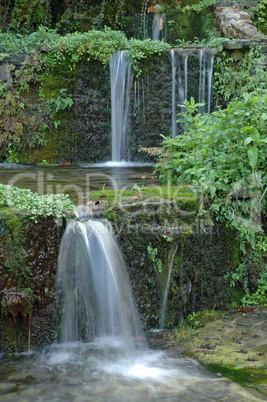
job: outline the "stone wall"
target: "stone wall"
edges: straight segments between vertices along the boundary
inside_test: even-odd
[[[61,237],[64,229],[63,222],[56,224],[52,218],[40,218],[36,223],[23,214],[16,212],[9,208],[1,208],[0,213],[0,340],[0,352],[16,352],[43,347],[57,340],[57,329],[59,324],[56,307],[56,294],[55,290],[58,252]]]
[[[236,268],[240,262],[239,248],[232,234],[227,231],[224,227],[214,223],[208,218],[197,219],[197,212],[199,207],[197,198],[185,191],[175,195],[175,199],[169,200],[162,197],[143,201],[133,201],[109,207],[102,203],[102,207],[95,207],[95,215],[109,218],[129,270],[130,279],[143,325],[146,329],[159,328],[161,319],[162,305],[169,270],[172,265],[165,320],[165,326],[170,327],[178,325],[181,319],[189,314],[202,309],[222,308],[242,294],[242,289],[229,288],[229,284],[224,280],[224,275]],[[152,252],[157,254],[154,263],[151,257]]]
[[[45,140],[47,145],[43,146],[38,145],[20,152],[18,156],[20,163],[35,163],[44,161],[61,163],[66,162],[88,162],[93,163],[111,160],[111,104],[109,68],[104,68],[100,62],[91,60],[82,62],[71,72],[67,69],[67,64],[50,72],[43,80],[43,92],[46,100],[60,96],[60,90],[65,89],[68,96],[72,97],[73,105],[70,110],[63,110],[52,119],[45,115],[45,108],[40,109],[44,101],[39,98],[38,87],[31,84],[29,91],[23,91],[20,95],[20,100],[24,103],[23,116],[13,117],[14,124],[20,124],[29,135],[39,130],[37,125],[46,123]],[[128,153],[127,158],[132,161],[151,161],[152,159],[143,153],[138,152],[139,147],[156,147],[161,145],[162,139],[161,134],[167,136],[171,134],[172,126],[172,68],[170,52],[166,52],[161,58],[152,58],[149,62],[144,62],[142,68],[143,74],[133,81],[130,99],[127,149]],[[9,85],[14,92],[16,77],[14,72],[25,67],[22,63],[26,55],[11,55],[0,63],[0,80]],[[188,96],[198,97],[199,62],[196,55],[192,53],[188,59]],[[60,121],[56,128],[52,121]]]
[[[253,1],[245,2],[234,2],[236,1],[224,2],[223,1],[214,4],[213,8],[214,8],[215,25],[220,29],[224,36],[230,39],[259,39],[265,36],[258,32],[257,28],[253,25],[251,17],[245,9],[256,5],[258,3]]]

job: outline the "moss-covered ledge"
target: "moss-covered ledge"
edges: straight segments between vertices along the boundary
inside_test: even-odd
[[[55,306],[56,302],[55,283],[59,245],[64,229],[64,221],[60,218],[56,224],[54,216],[44,217],[38,217],[37,221],[33,220],[30,213],[13,208],[3,207],[0,211],[0,340],[0,352],[19,352],[31,348],[35,349],[49,344],[56,340],[56,333],[58,325],[57,312]]]
[[[265,305],[250,308],[233,308],[227,311],[220,312],[212,311],[204,311],[200,313],[192,314],[187,321],[190,322],[191,326],[184,325],[179,328],[174,330],[155,333],[150,335],[149,341],[153,347],[160,347],[172,353],[172,356],[179,355],[185,355],[193,358],[219,376],[224,376],[248,388],[256,397],[265,396],[265,401],[267,394],[267,369],[266,365],[267,345],[267,339],[266,335],[267,325],[267,310]]]
[[[165,326],[170,327],[177,325],[182,318],[195,311],[214,307],[221,308],[240,297],[242,290],[229,287],[223,276],[236,268],[240,262],[240,251],[233,234],[228,231],[221,225],[215,224],[209,216],[198,218],[199,202],[197,196],[186,187],[166,187],[142,188],[137,186],[135,190],[127,190],[91,192],[89,196],[92,209],[95,217],[107,218],[111,223],[128,268],[133,289],[143,324],[146,329],[157,328],[160,324],[161,308],[167,281],[169,269],[172,265],[170,285],[168,294],[165,321]]]
[[[230,288],[224,279],[224,275],[234,270],[240,264],[240,251],[233,234],[220,225],[214,223],[208,215],[198,218],[199,202],[197,196],[186,187],[161,187],[145,188],[137,186],[131,190],[103,190],[99,192],[90,193],[88,202],[96,219],[104,218],[109,220],[119,244],[126,263],[142,321],[145,329],[160,327],[162,305],[170,268],[172,267],[166,308],[165,327],[176,326],[182,318],[195,311],[216,307],[221,308],[240,297],[238,288]],[[39,208],[34,213],[7,207],[0,208],[0,299],[1,321],[0,325],[1,351],[22,351],[30,346],[37,349],[55,341],[59,322],[56,308],[58,296],[55,289],[58,251],[66,220],[52,214],[57,209],[45,209],[44,201],[54,202],[53,206],[59,208],[60,194],[57,199],[37,197],[33,194],[14,188],[3,187],[6,202],[16,202],[21,207],[27,205],[26,200],[31,199],[31,205]],[[60,205],[68,207],[71,214],[72,207],[67,199]],[[35,214],[45,210],[49,216]],[[88,211],[88,204],[82,206]]]
[[[0,318],[0,352],[4,351],[8,352],[23,351],[32,348],[42,347],[55,341],[58,324],[57,313],[55,308],[56,300],[55,284],[59,246],[65,225],[64,218],[74,210],[74,206],[66,194],[57,194],[39,195],[27,189],[21,189],[14,186],[0,184]]]

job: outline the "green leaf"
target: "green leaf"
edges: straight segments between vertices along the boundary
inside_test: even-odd
[[[258,148],[254,147],[250,147],[247,152],[248,154],[249,162],[251,167],[254,169],[256,168],[258,160]]]
[[[210,194],[211,198],[214,198],[216,191],[216,186],[212,186],[214,185],[210,186]]]
[[[258,130],[254,127],[251,131],[251,137],[257,141],[261,140],[260,139],[260,134]]]
[[[253,138],[249,137],[247,137],[244,141],[244,146],[246,146],[251,143],[252,140],[253,142]]]

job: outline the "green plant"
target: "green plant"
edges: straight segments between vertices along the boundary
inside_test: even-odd
[[[243,92],[251,92],[255,90],[264,94],[266,91],[266,72],[262,66],[262,64],[266,58],[259,48],[255,48],[246,53],[246,57],[240,55],[240,59],[235,60],[225,51],[218,54],[215,59],[214,72],[214,89],[219,99],[224,102],[238,98],[242,98]]]
[[[149,244],[147,247],[147,251],[150,258],[153,264],[155,270],[158,276],[159,275],[162,273],[162,264],[161,260],[157,257],[158,251],[158,249],[156,248],[152,248]]]
[[[248,11],[251,14],[254,25],[258,28],[258,30],[264,34],[266,34],[267,32],[267,25],[266,21],[267,9],[267,0],[259,0],[256,5],[256,6],[250,8]]]
[[[55,40],[61,36],[54,30],[51,30],[43,26],[39,26],[39,28],[34,32],[30,34],[24,34],[16,33],[9,31],[4,33],[0,33],[0,52],[7,53],[14,53],[18,54],[23,53],[29,53],[38,51],[42,50],[47,51]]]
[[[132,186],[132,190],[135,190],[140,191],[146,187],[144,185],[140,185],[136,183],[135,183],[133,187]]]
[[[183,323],[183,320],[180,325],[176,328],[174,328],[172,337],[170,338],[175,342],[182,342],[185,340],[190,339],[197,335],[199,331],[197,328],[194,328]]]
[[[168,242],[172,242],[174,239],[172,237],[162,234],[164,235],[162,235],[164,239]]]
[[[267,96],[256,93],[245,94],[242,101],[235,100],[229,103],[226,109],[214,112],[210,115],[200,115],[193,99],[185,102],[185,113],[181,113],[179,120],[183,122],[185,129],[185,133],[173,139],[165,136],[159,162],[155,167],[162,181],[178,185],[188,185],[200,195],[200,214],[207,207],[217,220],[222,222],[238,236],[239,245],[244,257],[227,277],[233,287],[238,281],[242,283],[244,290],[248,292],[248,284],[245,261],[246,255],[249,249],[249,259],[258,264],[258,269],[264,271],[263,255],[258,251],[267,247],[262,240],[263,232],[261,225],[261,216],[266,214],[266,188],[267,184],[266,165],[267,153],[266,120]]]
[[[263,271],[263,272],[258,280],[257,287],[256,291],[252,294],[251,295],[248,291],[246,294],[241,300],[243,306],[252,305],[257,305],[261,304],[262,305],[267,306],[267,266],[265,271]]]
[[[19,210],[28,211],[30,214],[31,219],[37,221],[38,217],[43,217],[54,216],[56,221],[61,217],[66,217],[68,213],[74,211],[74,205],[69,199],[68,195],[62,194],[39,195],[30,191],[29,189],[22,189],[8,185],[0,184],[0,206],[5,207],[13,207]]]
[[[55,118],[58,112],[63,111],[67,109],[70,109],[73,104],[73,101],[71,97],[67,96],[67,89],[61,88],[60,90],[60,94],[61,95],[56,98],[50,98],[46,103],[48,111],[53,120],[53,123],[56,129],[61,123],[62,122],[59,120],[55,120]]]
[[[188,315],[186,319],[186,321],[193,327],[191,328],[197,329],[200,324],[205,324],[208,322],[218,319],[218,313],[214,310],[203,310],[205,311],[193,312],[194,313]]]

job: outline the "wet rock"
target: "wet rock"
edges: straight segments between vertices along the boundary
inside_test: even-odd
[[[251,16],[246,12],[241,10],[234,5],[230,6],[224,5],[222,3],[221,7],[216,7],[214,12],[215,16],[219,22],[220,28],[223,34],[227,37],[233,39],[254,39],[261,38],[263,35],[258,32],[256,27],[252,23]]]
[[[11,71],[14,70],[14,66],[11,64],[7,63],[4,63],[0,64],[0,81],[8,84],[9,85],[13,85],[13,80]]]
[[[14,65],[17,66],[21,66],[25,60],[27,56],[28,55],[22,54],[10,54],[9,57],[10,62]]]

